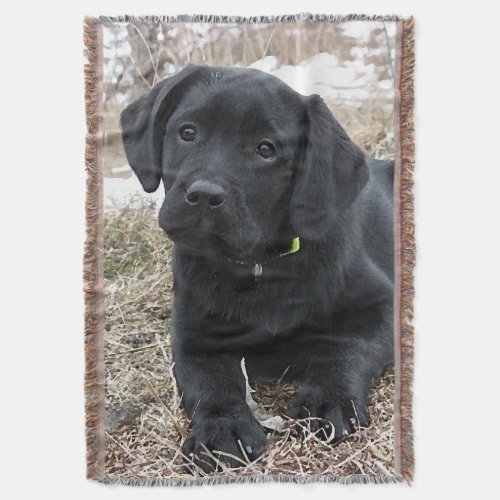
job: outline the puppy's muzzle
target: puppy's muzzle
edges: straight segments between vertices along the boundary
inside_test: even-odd
[[[202,209],[215,209],[220,207],[226,199],[226,194],[222,186],[205,180],[197,180],[189,186],[186,192],[185,200],[188,205]]]

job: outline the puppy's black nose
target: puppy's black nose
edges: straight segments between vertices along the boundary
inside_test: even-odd
[[[216,208],[222,205],[227,197],[222,186],[208,181],[198,180],[189,186],[186,193],[186,200],[189,205],[201,205],[208,206],[211,208]]]

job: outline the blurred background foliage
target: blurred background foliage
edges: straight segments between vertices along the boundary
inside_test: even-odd
[[[294,23],[269,24],[161,23],[105,23],[103,29],[103,87],[104,95],[103,112],[105,145],[104,152],[104,177],[128,178],[132,175],[123,150],[119,121],[120,112],[136,98],[150,90],[155,84],[191,63],[221,66],[251,66],[276,75],[305,96],[316,92],[322,96],[353,139],[372,157],[391,158],[394,152],[393,118],[395,59],[395,23],[387,22],[354,21],[341,23],[327,22],[313,22],[308,20]]]

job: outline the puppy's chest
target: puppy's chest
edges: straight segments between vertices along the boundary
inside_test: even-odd
[[[305,303],[301,297],[275,286],[270,286],[263,283],[256,283],[252,290],[243,290],[238,286],[232,291],[214,295],[214,305],[218,314],[229,319],[238,319],[243,325],[247,325],[254,330],[261,330],[275,335],[290,330],[306,320],[310,311],[309,304]]]
[[[272,269],[262,269],[262,274],[256,277],[252,266],[242,266],[237,275],[221,272],[216,272],[208,279],[199,280],[198,283],[191,282],[198,290],[197,296],[204,309],[209,313],[229,322],[236,321],[251,331],[258,331],[274,335],[288,331],[306,320],[311,310],[311,304],[298,277],[290,273],[278,273]]]

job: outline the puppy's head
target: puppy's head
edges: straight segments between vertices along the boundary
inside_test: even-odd
[[[125,149],[130,164],[147,192],[155,191],[163,180],[165,197],[159,216],[159,224],[178,245],[189,251],[221,258],[266,259],[286,250],[294,236],[317,240],[332,227],[338,214],[353,202],[366,182],[368,174],[363,154],[349,139],[319,96],[303,97],[278,79],[257,70],[237,68],[215,68],[191,65],[174,76],[163,81],[124,110],[121,119]]]

